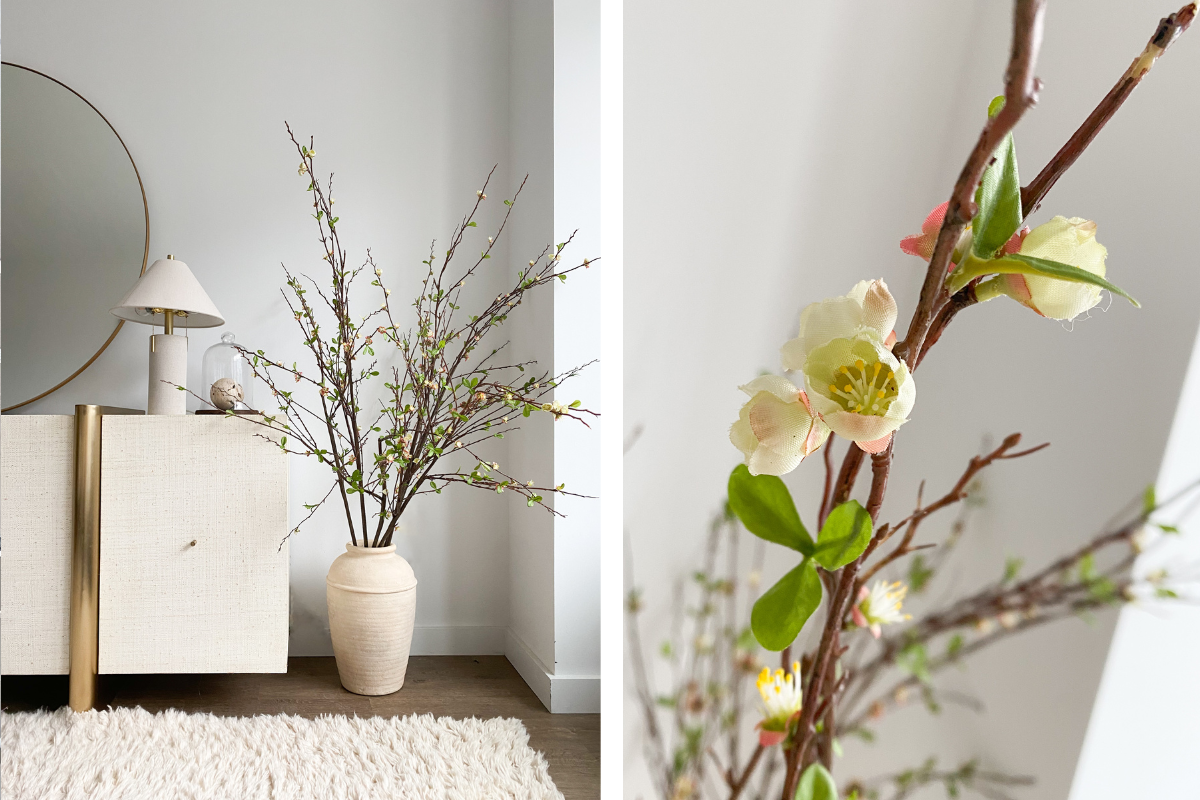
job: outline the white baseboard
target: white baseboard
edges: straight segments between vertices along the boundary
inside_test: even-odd
[[[552,678],[551,696],[552,700],[551,709],[552,713],[601,713],[601,678],[597,675],[559,675]]]
[[[551,713],[600,713],[600,677],[596,675],[565,675],[553,673],[510,628],[491,626],[418,626],[414,628],[411,655],[418,656],[442,655],[504,655]],[[305,636],[293,634],[289,656],[332,656],[332,647],[326,630],[321,635],[310,632]]]
[[[547,709],[553,711],[551,701],[551,673],[541,661],[523,641],[511,629],[507,629],[504,653],[506,657]]]
[[[543,663],[521,639],[509,628],[506,633],[504,654],[546,708],[552,713],[600,713],[600,677],[595,675],[557,675],[549,671]]]

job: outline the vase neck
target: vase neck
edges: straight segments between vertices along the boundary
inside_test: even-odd
[[[347,553],[357,556],[380,555],[393,554],[396,549],[396,545],[390,545],[386,547],[366,547],[353,545],[348,543],[346,546]]]

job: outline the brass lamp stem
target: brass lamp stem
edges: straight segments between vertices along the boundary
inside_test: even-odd
[[[164,332],[167,336],[173,334],[175,311],[171,309],[163,309],[164,321]]]

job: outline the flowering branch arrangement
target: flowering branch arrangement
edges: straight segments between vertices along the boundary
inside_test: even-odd
[[[1176,528],[1160,520],[1165,510],[1199,494],[1200,480],[1160,502],[1151,487],[1143,494],[1142,509],[1027,577],[1022,559],[1008,558],[994,580],[970,594],[933,597],[932,587],[954,583],[946,560],[963,542],[972,514],[987,502],[981,471],[998,460],[1024,455],[1013,436],[970,461],[949,493],[926,505],[919,498],[914,512],[897,526],[900,543],[865,570],[841,632],[852,639],[840,647],[831,701],[819,696],[811,777],[798,791],[834,786],[826,771],[848,737],[874,743],[876,723],[899,709],[919,703],[936,716],[947,703],[984,711],[979,699],[939,687],[938,675],[950,667],[963,667],[972,654],[1032,628],[1121,605],[1173,601],[1195,593],[1196,585],[1159,569],[1135,569],[1134,559]],[[742,526],[730,503],[711,522],[703,560],[677,598],[672,635],[657,650],[671,677],[666,689],[656,690],[637,620],[645,605],[637,588],[627,595],[627,637],[634,693],[642,714],[645,756],[658,795],[661,799],[767,797],[777,792],[787,775],[807,686],[812,683],[813,652],[794,660],[785,646],[782,664],[773,671],[746,616],[764,597],[759,585],[768,544],[759,537],[747,570],[739,564]],[[909,770],[849,782],[840,794],[793,795],[864,800],[899,800],[928,785],[941,785],[952,798],[968,790],[998,800],[1011,797],[1007,790],[1032,784],[1034,778],[987,769],[976,758],[946,769],[933,758]],[[925,518],[952,505],[960,510],[939,542],[913,545],[916,528]],[[902,556],[907,554],[905,582],[869,579]],[[756,740],[747,752],[746,722],[757,717]],[[919,609],[915,619],[903,611],[911,598]]]
[[[313,143],[301,144],[287,127],[300,159],[299,174],[307,177],[314,218],[329,279],[326,289],[310,277],[286,269],[285,299],[314,362],[308,374],[263,352],[245,352],[255,376],[265,382],[278,404],[279,415],[241,417],[273,430],[267,435],[288,453],[315,458],[333,472],[334,481],[322,501],[309,505],[302,525],[336,491],[341,500],[353,545],[367,547],[391,546],[399,519],[415,497],[458,484],[502,493],[507,489],[554,514],[559,514],[545,498],[554,494],[578,496],[559,486],[540,486],[517,478],[479,452],[483,444],[518,429],[519,421],[537,412],[586,424],[597,412],[551,399],[554,391],[588,364],[554,374],[538,370],[536,361],[507,361],[502,357],[508,342],[493,347],[484,342],[489,334],[504,323],[530,291],[567,280],[570,273],[591,267],[595,259],[564,267],[562,256],[568,242],[548,246],[517,273],[509,289],[467,317],[461,309],[464,287],[480,275],[505,229],[524,182],[510,200],[495,235],[461,268],[456,260],[486,195],[491,173],[441,255],[431,246],[420,291],[413,302],[415,324],[406,325],[369,250],[360,266],[348,266],[332,195],[332,175],[324,185],[315,177]],[[378,293],[380,305],[360,315],[352,311],[354,283],[364,274]],[[459,455],[459,466],[446,465],[445,458]]]
[[[839,733],[860,729],[866,718],[852,713],[885,666],[906,662],[913,682],[983,643],[957,644],[935,659],[923,649],[934,639],[998,619],[1004,631],[1022,629],[1117,598],[1128,586],[1094,569],[1096,555],[1110,545],[1127,542],[1134,528],[1119,529],[1045,571],[1013,585],[1000,584],[909,627],[904,638],[883,638],[883,628],[908,621],[900,606],[908,587],[872,577],[901,558],[914,557],[916,531],[929,516],[964,499],[973,476],[993,463],[1031,455],[1041,448],[1018,450],[1019,434],[971,462],[961,481],[940,499],[893,523],[881,520],[897,431],[909,418],[916,404],[915,371],[958,313],[994,298],[1009,297],[1044,317],[1069,321],[1098,304],[1103,290],[1137,303],[1106,277],[1106,249],[1097,241],[1094,221],[1058,216],[1031,231],[1024,223],[1056,181],[1196,15],[1195,2],[1161,20],[1149,42],[1098,107],[1031,184],[1021,187],[1012,130],[1039,97],[1035,66],[1042,35],[1045,0],[1015,0],[1012,46],[1003,95],[990,104],[987,121],[947,200],[926,218],[921,234],[904,239],[900,249],[928,261],[923,286],[902,340],[897,338],[898,305],[882,280],[860,281],[847,295],[811,304],[801,314],[798,335],[781,348],[782,367],[803,376],[803,390],[784,377],[765,375],[741,387],[749,397],[729,435],[745,459],[729,478],[729,509],[750,533],[796,553],[797,565],[755,599],[750,616],[751,635],[764,649],[783,652],[780,671],[762,676],[764,711],[758,749],[743,769],[732,752],[726,774],[731,796],[737,797],[766,749],[779,754],[783,800],[813,800],[840,796],[830,773]],[[826,486],[812,535],[779,477],[825,446]],[[825,612],[816,648],[793,660],[789,652],[798,635],[822,604]],[[852,668],[846,653],[864,635],[884,643],[879,660]],[[872,481],[864,504],[852,498],[855,480],[869,458]],[[830,438],[835,435],[849,442],[839,468],[834,470]]]

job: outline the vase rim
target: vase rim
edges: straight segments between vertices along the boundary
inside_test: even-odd
[[[384,547],[370,547],[355,545],[348,542],[345,546],[348,553],[355,555],[372,555],[377,554],[382,555],[394,553],[396,549],[395,544]]]

